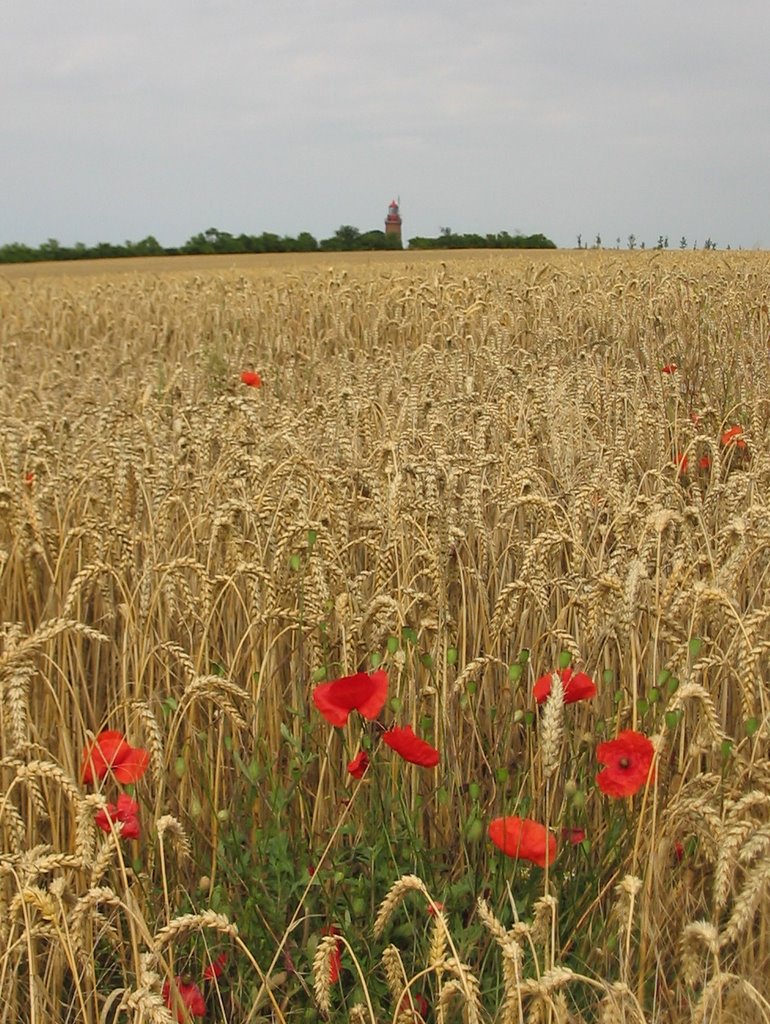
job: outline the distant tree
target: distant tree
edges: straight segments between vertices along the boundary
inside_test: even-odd
[[[351,251],[357,248],[361,233],[358,228],[350,225],[342,225],[337,230],[332,238],[328,239],[322,240],[320,244],[321,249],[327,251]]]
[[[599,233],[597,233],[595,239],[594,247],[597,249],[601,249],[602,247],[602,242],[601,237]]]
[[[61,258],[61,247],[59,241],[53,238],[49,238],[46,242],[40,245],[41,260],[55,260]]]
[[[664,239],[663,235],[659,235],[658,241],[656,245],[656,249],[662,250],[664,247]]]
[[[634,234],[630,234],[627,241],[628,249],[631,250],[635,249],[636,245],[636,237]]]
[[[665,236],[664,241],[664,248],[667,249],[669,248],[669,240],[668,236]]]
[[[621,243],[621,238],[618,236],[616,239],[616,248],[619,249],[620,249]]]
[[[453,233],[451,227],[440,227],[439,232],[440,236],[445,237],[450,237]]]
[[[683,250],[687,248],[687,240],[685,236],[683,235],[680,240],[679,247]]]
[[[304,252],[315,251],[318,249],[318,243],[314,236],[306,231],[299,234],[296,239],[296,250]]]
[[[577,236],[577,247],[579,250],[582,249],[582,234],[579,233]]]
[[[135,255],[140,256],[152,256],[163,255],[165,251],[154,236],[150,235],[136,243],[127,243],[130,247]]]

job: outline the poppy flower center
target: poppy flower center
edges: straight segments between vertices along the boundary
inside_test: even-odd
[[[630,767],[630,762],[631,764],[629,757],[624,756],[619,759],[619,766],[622,768],[626,768]]]

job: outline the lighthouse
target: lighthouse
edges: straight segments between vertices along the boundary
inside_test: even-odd
[[[402,220],[399,211],[399,202],[394,198],[389,205],[388,214],[385,220],[385,233],[386,237],[391,238],[395,241],[397,240],[399,247],[402,242],[401,236]]]

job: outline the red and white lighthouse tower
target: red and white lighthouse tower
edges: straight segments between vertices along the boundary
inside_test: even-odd
[[[397,238],[400,245],[401,241],[402,219],[399,212],[399,202],[394,198],[389,205],[389,209],[388,214],[385,220],[385,232],[386,236]]]

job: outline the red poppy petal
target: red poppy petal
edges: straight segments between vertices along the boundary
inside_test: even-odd
[[[121,824],[120,833],[122,839],[139,839],[141,834],[141,827],[137,816],[133,816],[122,820]]]
[[[106,730],[97,735],[93,743],[84,749],[81,768],[81,776],[84,783],[89,784],[104,778],[110,766],[123,755],[124,751],[131,749],[120,731]]]
[[[654,748],[648,737],[634,730],[624,730],[614,740],[601,743],[596,748],[597,761],[606,766],[596,777],[599,788],[608,795],[615,797],[629,796],[634,794],[648,782],[653,782],[655,777],[654,762]]]
[[[415,735],[411,726],[400,728],[394,728],[385,732],[382,738],[384,743],[406,760],[419,766],[429,768],[434,767],[439,763],[440,757],[439,751],[428,743]]]
[[[534,686],[533,692],[537,704],[544,703],[550,694],[552,682],[551,674],[549,673],[538,678]]]
[[[369,757],[365,751],[361,751],[348,763],[347,768],[348,772],[356,779],[361,779],[368,768],[370,763]]]
[[[368,683],[368,692],[364,699],[356,705],[356,709],[367,719],[373,720],[380,714],[387,698],[388,682],[388,676],[386,670],[378,670],[367,675]]]
[[[565,692],[564,697],[565,703],[573,703],[579,701],[593,698],[597,693],[597,687],[593,680],[585,673],[577,672],[565,681]]]
[[[130,784],[139,781],[145,773],[149,764],[149,754],[147,750],[140,748],[133,748],[126,743],[126,747],[119,752],[119,757],[113,764],[112,771],[115,778],[119,783]]]
[[[490,823],[488,831],[490,839],[505,855],[515,859],[526,859],[543,868],[555,860],[557,849],[556,838],[541,824],[530,819],[525,819],[515,816],[509,816],[495,819]]]
[[[206,1007],[204,998],[198,986],[193,981],[186,982],[178,975],[175,980],[179,1000],[191,1015],[201,1017],[206,1016]],[[176,1008],[177,1012],[177,1020],[182,1024],[185,1020],[184,1008],[174,1005],[175,1001],[172,995],[170,985],[167,980],[162,987],[162,995],[166,1006],[172,1010]]]
[[[259,373],[252,371],[241,371],[240,378],[241,382],[250,387],[260,387],[262,383],[261,377]]]
[[[223,952],[207,965],[203,973],[203,979],[211,981],[217,979],[222,975],[227,959],[227,954]]]
[[[383,671],[378,671],[372,675],[362,672],[334,680],[315,687],[312,694],[314,703],[321,714],[334,726],[339,727],[346,725],[350,711],[357,710],[370,720],[378,716],[384,705],[387,693],[387,674]]]
[[[559,675],[562,681],[564,692],[564,703],[573,703],[596,696],[597,690],[595,683],[583,672],[574,673],[571,668],[561,669]],[[535,684],[533,691],[536,702],[541,705],[550,695],[553,675],[549,673],[540,677]]]
[[[96,814],[94,820],[96,825],[106,833],[110,833],[112,827],[111,823],[116,814],[116,809],[114,804],[108,804],[106,808],[100,809]]]

